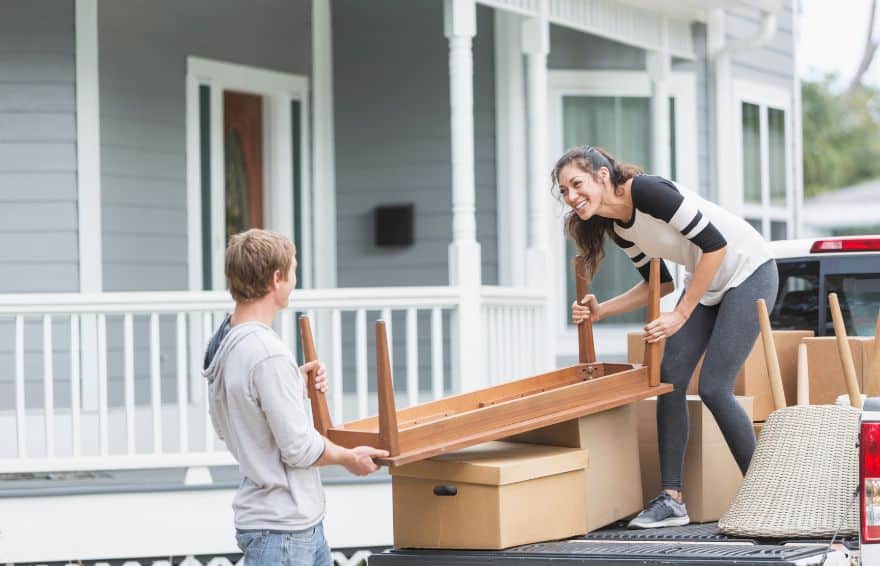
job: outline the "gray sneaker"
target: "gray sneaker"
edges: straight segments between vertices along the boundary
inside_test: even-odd
[[[652,528],[678,526],[683,526],[689,524],[690,520],[685,505],[676,500],[665,491],[650,501],[647,507],[636,516],[628,525],[629,528]]]

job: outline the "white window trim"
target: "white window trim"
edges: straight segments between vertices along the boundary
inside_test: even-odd
[[[265,144],[264,207],[264,226],[294,239],[294,215],[302,222],[302,242],[295,242],[302,251],[302,287],[312,287],[313,251],[312,241],[310,165],[309,120],[309,83],[307,77],[195,57],[188,57],[186,87],[188,253],[188,283],[191,290],[202,290],[201,164],[200,159],[199,86],[211,86],[211,224],[212,288],[225,289],[223,262],[225,250],[225,170],[224,166],[222,128],[215,126],[222,123],[222,91],[229,89],[261,95],[266,103],[263,111]],[[300,158],[302,211],[294,211],[293,182],[291,104],[298,100],[301,109]]]
[[[563,147],[562,130],[562,100],[564,96],[651,97],[652,87],[649,75],[644,72],[618,71],[564,71],[549,71],[549,94],[550,130],[553,134],[549,143],[551,164],[567,149]],[[678,182],[696,192],[698,185],[697,124],[695,111],[682,111],[696,108],[697,95],[695,75],[691,72],[673,71],[667,83],[668,95],[676,100],[675,130],[676,134],[676,169]],[[553,304],[558,306],[552,315],[555,319],[554,326],[557,332],[558,352],[576,352],[577,336],[576,328],[568,322],[571,315],[561,299],[566,296],[566,278],[570,271],[565,252],[565,236],[561,228],[560,219],[563,209],[557,206],[550,215],[550,272],[553,279]],[[627,332],[640,329],[641,325],[615,323],[608,321],[594,328],[594,336],[597,344],[623,344]],[[670,296],[663,299],[666,302],[675,300]]]
[[[789,89],[755,82],[743,79],[734,79],[733,84],[734,107],[733,149],[735,185],[739,190],[737,198],[743,218],[761,220],[762,233],[768,240],[771,236],[770,225],[771,221],[786,221],[786,239],[795,235],[795,173],[792,147],[793,133],[793,100],[792,93]],[[761,204],[745,202],[743,168],[744,162],[742,124],[742,108],[743,102],[759,106],[761,149],[761,175],[762,181]],[[767,119],[767,107],[783,110],[785,114],[785,137],[786,205],[772,205],[770,198],[769,165],[769,133]]]

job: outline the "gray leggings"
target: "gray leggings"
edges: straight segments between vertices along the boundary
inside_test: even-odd
[[[706,352],[699,379],[699,395],[714,417],[741,471],[746,474],[756,443],[751,421],[734,396],[733,389],[736,377],[753,347],[759,332],[755,305],[756,299],[763,298],[771,310],[778,292],[778,271],[774,261],[770,260],[759,267],[740,285],[727,291],[719,304],[711,306],[699,304],[683,327],[675,334],[668,338],[661,367],[661,381],[674,385],[674,391],[658,398],[657,417],[662,488],[681,490],[684,458],[689,429],[689,420],[686,402],[686,389],[700,356]]]

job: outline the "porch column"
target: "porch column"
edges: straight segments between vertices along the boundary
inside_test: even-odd
[[[648,53],[647,60],[647,67],[652,87],[651,113],[652,119],[652,170],[654,174],[669,178],[671,174],[671,131],[669,101],[669,88],[668,84],[671,68],[671,61],[668,46],[668,26],[665,17],[661,24],[661,39],[659,48]]]
[[[452,377],[454,385],[463,391],[479,388],[488,384],[482,361],[480,297],[481,277],[481,250],[476,238],[473,102],[473,67],[472,40],[476,33],[476,6],[474,0],[444,0],[444,30],[449,42],[450,108],[451,128],[453,240],[449,248],[449,266],[450,284],[459,287],[461,295],[459,308],[452,323]]]
[[[542,290],[546,295],[544,322],[537,334],[543,343],[539,348],[538,370],[549,369],[555,365],[554,341],[555,331],[552,321],[553,296],[547,271],[549,267],[548,231],[549,225],[548,210],[552,197],[549,190],[549,173],[552,166],[548,141],[548,82],[547,61],[550,39],[548,16],[549,12],[549,0],[538,0],[538,14],[523,21],[522,36],[523,51],[526,56],[528,145],[527,149],[529,210],[528,215],[528,229],[529,239],[526,254],[526,282],[530,287]]]

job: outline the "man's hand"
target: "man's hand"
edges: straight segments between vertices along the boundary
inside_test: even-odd
[[[360,446],[348,450],[350,456],[346,460],[343,465],[351,473],[358,476],[363,476],[377,471],[379,467],[373,460],[373,458],[388,457],[390,452],[367,446]]]
[[[325,394],[328,388],[326,370],[325,366],[320,361],[316,360],[303,364],[300,368],[304,379],[308,380],[309,372],[316,371],[315,382],[315,386],[318,391]]]

